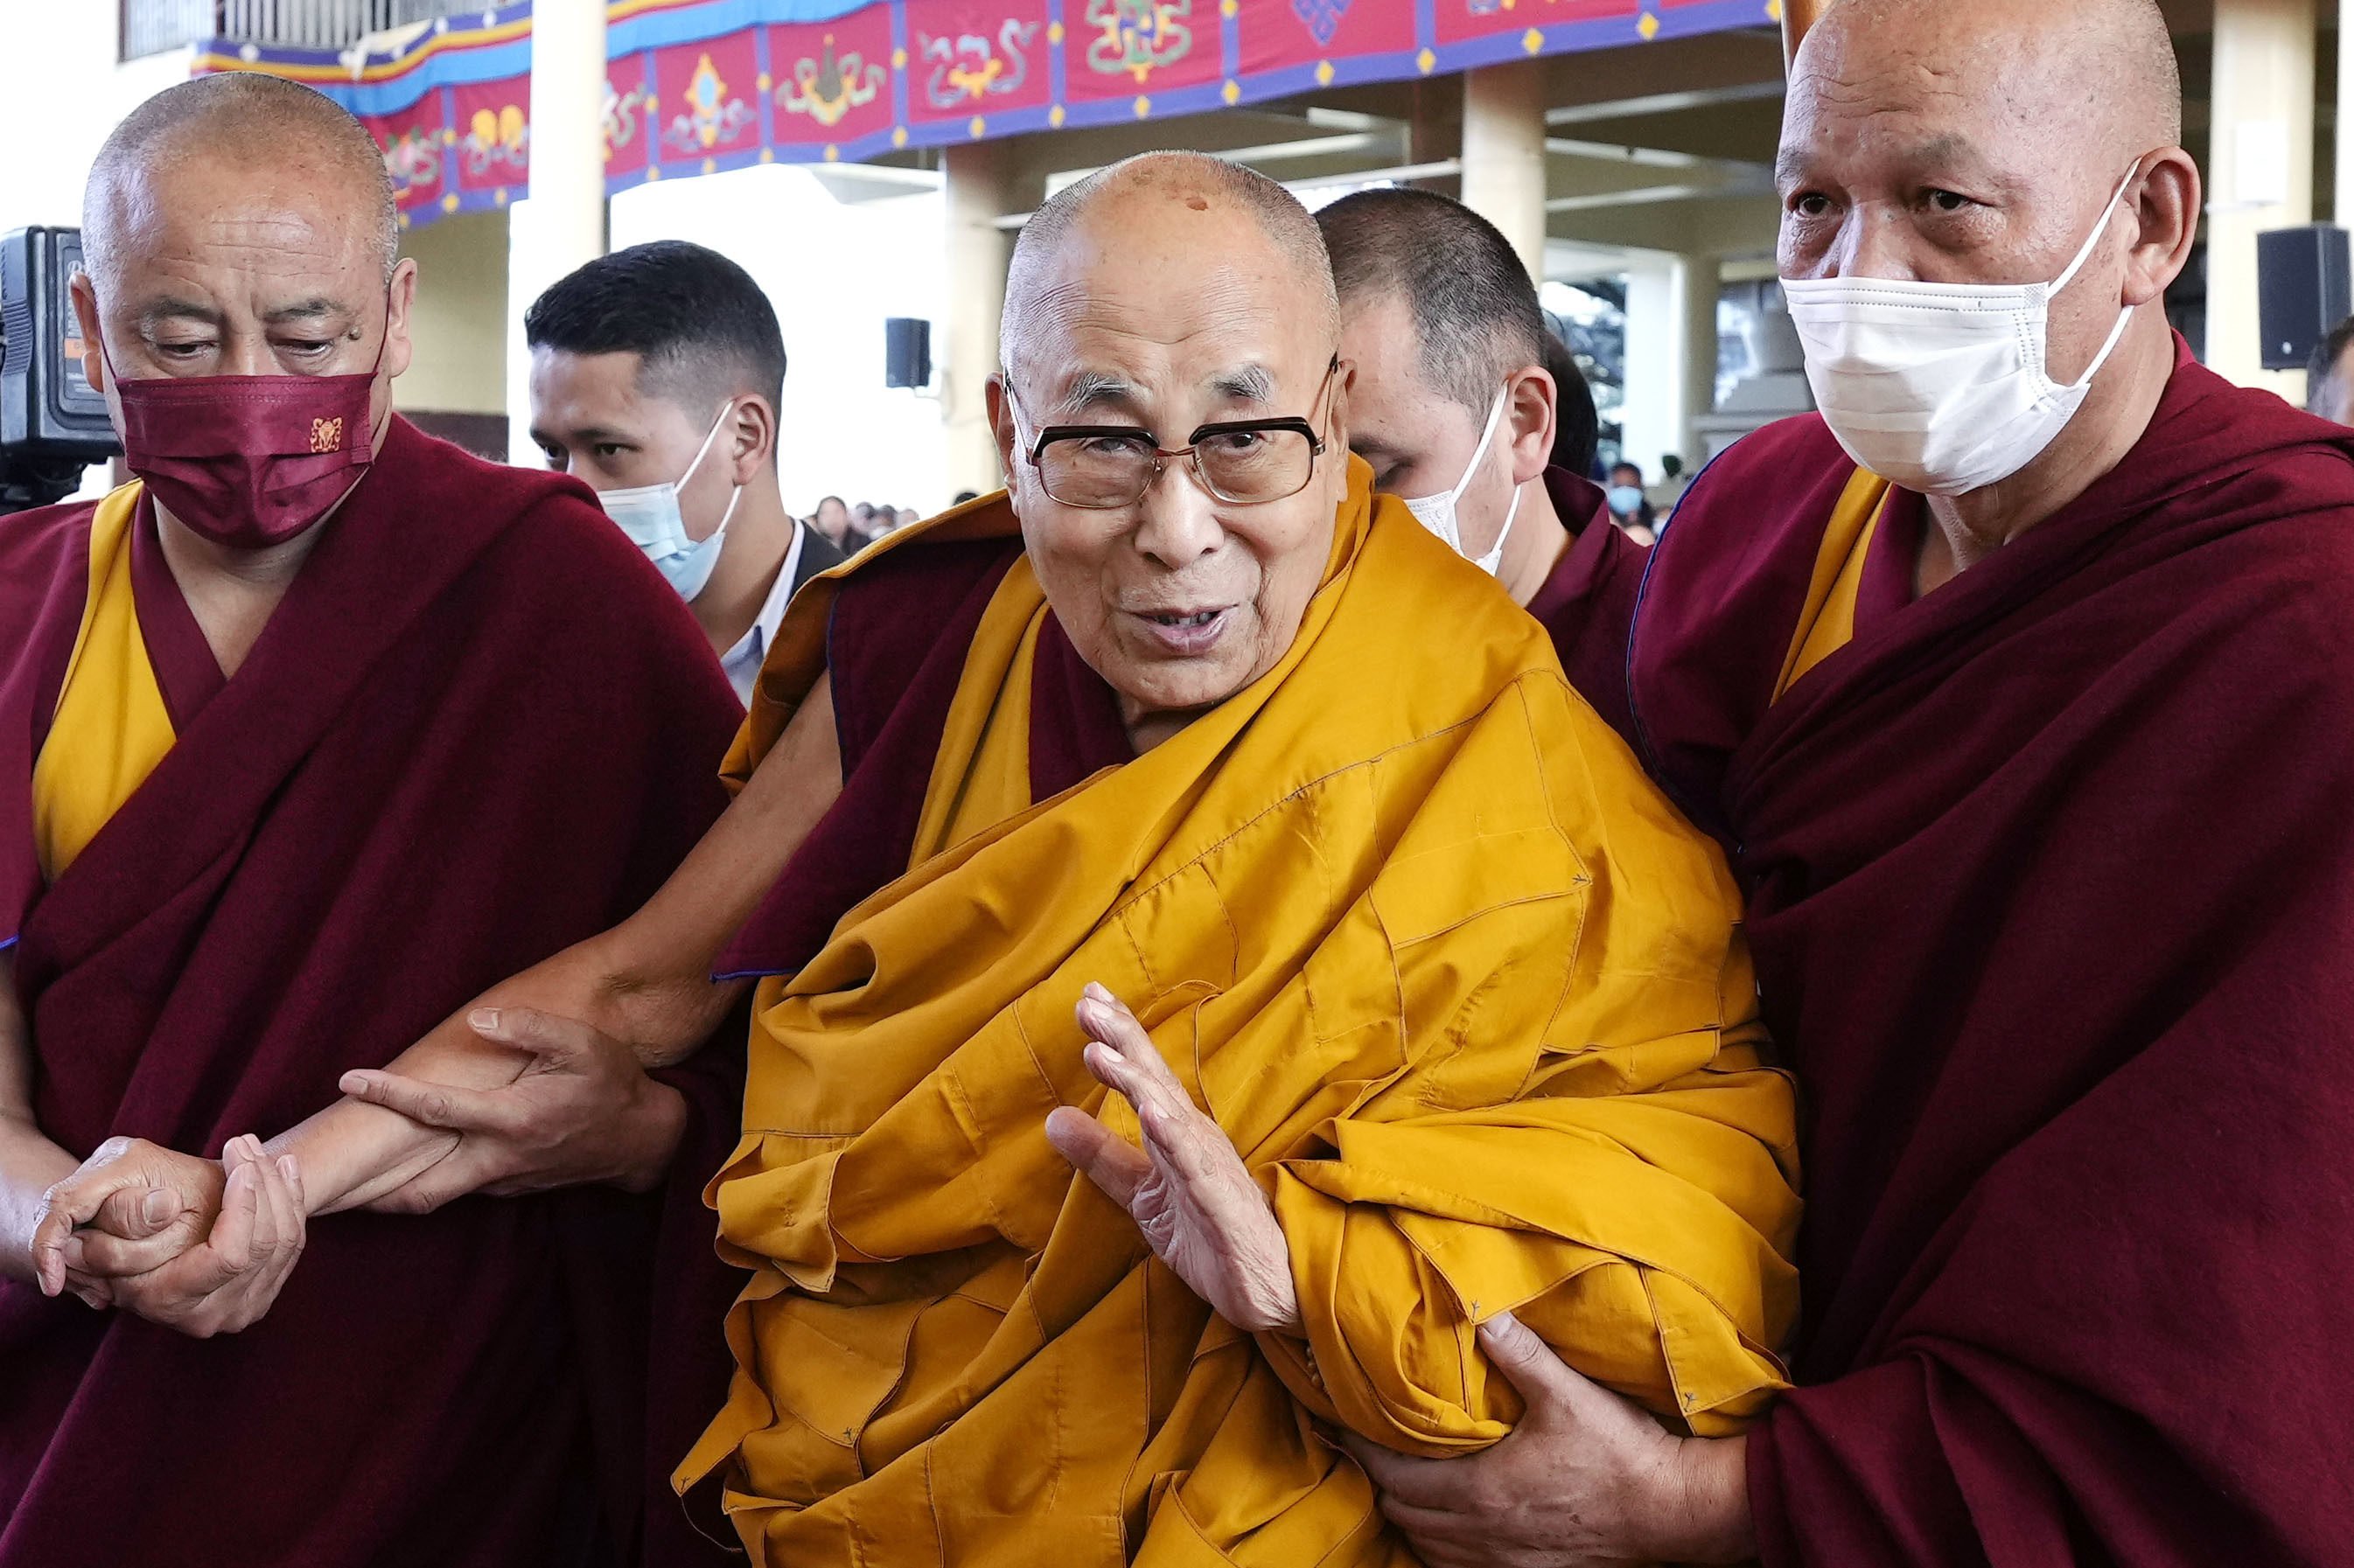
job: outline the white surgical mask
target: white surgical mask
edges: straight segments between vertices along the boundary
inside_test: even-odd
[[[1443,540],[1459,555],[1466,553],[1457,515],[1457,503],[1472,480],[1501,419],[1509,388],[1499,390],[1477,448],[1454,488],[1443,493],[1405,500],[1405,504],[1425,527]],[[1497,571],[1516,514],[1522,490],[1515,485],[1507,516],[1491,550],[1473,563],[1492,577]]]
[[[734,408],[732,402],[720,415],[694,460],[676,482],[600,492],[599,498],[610,517],[654,565],[684,599],[692,602],[707,585],[722,548],[726,528],[741,493],[741,485],[735,487],[719,526],[705,540],[695,541],[687,535],[679,505],[679,493],[707,453]]]
[[[1861,467],[1913,492],[1950,496],[1992,485],[2016,473],[2045,450],[2082,405],[2094,378],[2121,337],[2133,312],[2123,306],[2107,340],[2079,379],[2063,387],[2047,370],[2049,302],[2077,275],[2101,239],[2135,172],[2129,172],[2073,261],[2051,284],[1953,284],[1855,277],[1787,281],[1781,285],[1804,350],[1808,380],[1822,417],[1847,453]]]

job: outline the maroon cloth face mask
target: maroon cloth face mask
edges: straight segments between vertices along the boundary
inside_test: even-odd
[[[290,541],[317,524],[355,484],[372,462],[371,394],[383,353],[380,342],[376,366],[366,373],[318,376],[295,375],[113,378],[122,413],[125,462],[171,514],[197,535],[227,548],[260,549]]]

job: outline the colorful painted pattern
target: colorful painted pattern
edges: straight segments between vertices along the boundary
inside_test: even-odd
[[[1343,85],[1448,74],[1482,65],[1773,22],[1779,0],[612,0],[609,9],[609,88],[604,122],[608,189],[762,163],[855,160],[902,148],[1188,114]],[[332,53],[212,43],[197,50],[196,70],[263,70],[310,83],[359,114],[383,145],[407,225],[519,199],[528,192],[530,5],[527,2],[444,23],[401,48],[351,60]]]

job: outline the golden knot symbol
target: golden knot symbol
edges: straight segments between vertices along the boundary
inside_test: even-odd
[[[313,454],[329,453],[339,450],[342,442],[345,421],[339,417],[333,418],[314,418],[312,423],[310,450]]]

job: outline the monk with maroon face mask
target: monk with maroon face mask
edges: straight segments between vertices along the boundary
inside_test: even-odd
[[[1821,413],[1766,428],[1703,473],[1650,552],[1591,528],[1558,567],[1548,620],[1572,677],[1689,812],[1722,837],[1744,881],[1764,1012],[1801,1085],[1808,1209],[1798,1245],[1805,1303],[1791,1392],[1744,1437],[1673,1443],[1517,1331],[1495,1344],[1532,1405],[1515,1436],[1476,1458],[1433,1464],[1356,1449],[1427,1563],[1545,1568],[1655,1555],[1816,1566],[2344,1563],[2354,1533],[2354,1450],[2339,1431],[2354,1385],[2344,1320],[2354,1289],[2354,444],[2343,431],[2204,371],[2167,325],[2162,295],[2190,254],[2201,205],[2165,20],[2147,0],[1837,0],[1807,38],[1792,69],[1780,157],[1782,276]]]
[[[224,74],[174,87],[129,117],[93,166],[75,296],[91,381],[106,390],[135,481],[103,500],[8,517],[0,537],[0,1564],[260,1562],[299,1564],[585,1563],[629,1550],[637,1527],[653,1213],[612,1186],[419,1215],[326,1214],[368,1198],[305,1171],[292,1127],[334,1100],[344,1071],[382,1065],[498,979],[612,923],[656,886],[724,804],[713,771],[738,713],[686,609],[574,481],[476,461],[392,414],[389,382],[408,366],[415,264],[395,260],[395,224],[378,150],[356,122],[312,90],[266,77]],[[626,1065],[506,1054],[509,1072],[557,1070],[603,1093],[601,1178],[642,1192],[658,1181],[686,1118],[685,1097]]]

